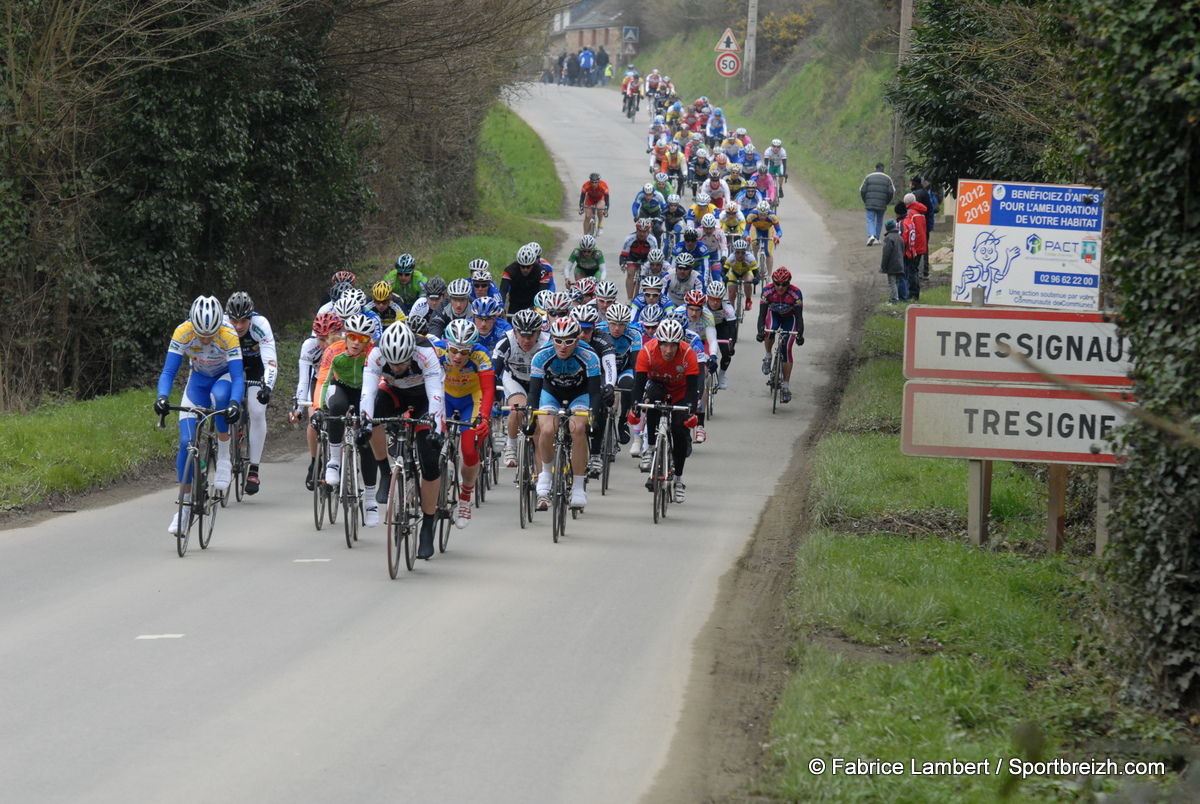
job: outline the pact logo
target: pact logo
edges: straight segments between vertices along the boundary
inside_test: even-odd
[[[1026,241],[1026,249],[1031,254],[1038,254],[1043,248],[1044,242],[1039,234],[1031,234]]]

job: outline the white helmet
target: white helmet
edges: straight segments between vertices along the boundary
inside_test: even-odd
[[[668,204],[680,204],[682,200],[680,195],[674,193],[669,195],[666,200]]]
[[[682,324],[677,320],[673,318],[667,318],[658,328],[657,333],[657,337],[660,343],[678,343],[683,340],[684,334],[684,329]]]
[[[224,314],[222,306],[216,297],[210,296],[198,296],[191,305],[189,316],[194,330],[198,335],[205,337],[211,337],[216,335],[222,326]]]
[[[707,193],[701,192],[696,195],[696,203],[701,206],[705,206],[711,203],[711,196]]]
[[[595,290],[595,294],[598,299],[613,300],[617,298],[618,292],[618,288],[615,282],[609,280],[605,280],[596,283]]]
[[[614,324],[618,324],[622,323],[627,324],[631,323],[633,319],[633,311],[628,305],[618,302],[610,306],[606,313],[606,318],[609,323]]]
[[[362,312],[366,304],[365,295],[361,290],[355,289],[350,289],[345,292],[334,305],[333,312],[345,321],[345,320],[358,313]]]
[[[387,327],[382,334],[378,345],[384,360],[389,363],[396,364],[405,363],[412,358],[416,345],[415,335],[408,325],[403,322],[397,321]]]
[[[459,348],[471,348],[476,344],[479,338],[478,329],[472,320],[463,318],[451,321],[446,327],[444,333],[444,339],[449,345]]]
[[[364,314],[359,312],[344,319],[343,326],[344,332],[370,336],[375,334],[375,324],[374,320]]]
[[[520,265],[527,266],[533,265],[538,259],[538,252],[533,248],[534,244],[530,243],[519,248],[516,256],[516,260]]]
[[[782,141],[779,139],[774,139],[771,141],[771,145],[776,148],[780,148],[782,145]]]
[[[738,127],[735,132],[738,137],[747,135],[747,130],[743,127]]]
[[[707,284],[706,289],[707,296],[714,298],[721,298],[725,297],[727,288],[723,281],[714,279]]]
[[[770,204],[768,201],[764,200],[758,203],[756,207],[757,212],[762,213],[766,213],[770,211]]]
[[[712,213],[706,213],[701,220],[701,227],[710,228],[717,226],[717,221],[715,217]]]
[[[648,182],[643,186],[643,192],[648,195],[652,195],[655,191],[655,184]]]
[[[582,237],[579,243],[579,247],[585,250],[594,249],[596,246],[596,240],[593,235],[587,234]]]
[[[468,298],[472,295],[472,290],[470,281],[464,278],[459,278],[451,281],[448,286],[447,295],[452,298]]]

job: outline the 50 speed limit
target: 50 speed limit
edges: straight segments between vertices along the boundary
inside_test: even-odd
[[[741,63],[739,56],[735,53],[719,53],[716,58],[716,70],[721,77],[729,78],[734,76],[740,71]]]

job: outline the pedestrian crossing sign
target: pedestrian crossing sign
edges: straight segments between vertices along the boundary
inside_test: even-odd
[[[626,26],[623,28],[622,41],[625,43],[637,43],[639,40],[639,28],[632,26]]]

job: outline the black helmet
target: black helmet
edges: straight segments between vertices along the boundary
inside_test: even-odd
[[[447,292],[447,284],[445,279],[439,275],[433,275],[427,280],[425,288],[426,295],[445,296]]]
[[[698,232],[694,229],[689,229],[684,232],[683,239],[688,242],[693,242],[698,241],[699,237]]]
[[[249,294],[243,291],[239,291],[232,294],[229,298],[225,306],[225,311],[231,319],[248,319],[252,316],[254,309],[253,303]]]

